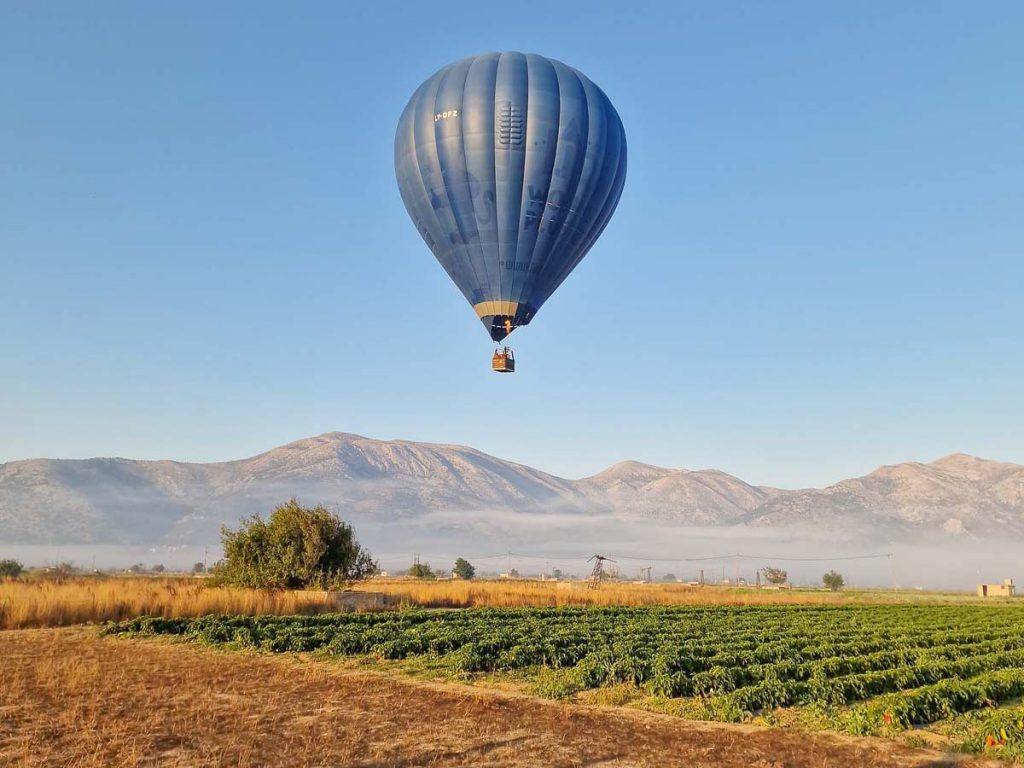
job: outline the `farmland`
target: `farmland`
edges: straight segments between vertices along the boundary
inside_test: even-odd
[[[990,763],[973,757],[961,761],[933,750],[913,749],[890,741],[742,725],[691,722],[630,708],[595,707],[534,698],[494,688],[424,682],[404,674],[383,674],[320,661],[308,655],[225,652],[195,643],[142,642],[99,637],[93,628],[0,631],[0,653],[4,673],[0,703],[0,765],[22,768],[136,766],[165,766],[171,768],[284,766],[375,768],[434,766],[441,768],[578,768],[582,765],[622,768],[821,768],[840,765],[861,768],[979,768]]]
[[[219,613],[254,615],[318,614],[331,611],[337,606],[328,593],[314,590],[269,590],[213,585],[209,579],[177,576],[164,577],[92,575],[56,580],[39,577],[0,581],[0,629],[39,628],[122,620],[138,616],[185,617]],[[583,582],[545,582],[524,580],[486,581],[375,579],[356,587],[385,594],[395,605],[456,608],[473,607],[699,605],[727,605],[835,603],[891,601],[962,601],[964,596],[908,593],[759,591],[751,589],[699,588],[683,584],[607,583],[599,590],[589,590]]]
[[[358,587],[388,595],[390,610],[338,614],[331,593],[224,587],[202,578],[83,576],[61,581],[32,578],[0,582],[0,631],[0,643],[6,698],[0,705],[0,763],[18,765],[210,765],[323,764],[322,756],[344,765],[526,765],[520,744],[552,758],[543,765],[577,765],[584,754],[610,765],[953,765],[949,750],[989,757],[1024,760],[1024,605],[1013,600],[980,601],[968,595],[876,592],[778,591],[665,584],[608,583],[595,590],[566,582],[373,580]],[[453,718],[478,737],[459,736],[440,726]],[[87,623],[103,626],[37,630]],[[596,741],[595,731],[616,735]]]
[[[668,606],[662,607],[479,609],[285,617],[212,616],[197,618],[138,618],[107,627],[107,634],[173,636],[209,645],[277,652],[298,652],[474,682],[507,684],[543,698],[609,702],[705,720],[791,724],[863,734],[894,736],[927,726],[930,734],[948,734],[961,748],[1020,757],[1024,726],[1017,702],[1024,693],[1024,610],[1014,605],[889,605]]]

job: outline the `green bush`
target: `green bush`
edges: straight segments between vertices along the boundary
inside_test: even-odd
[[[415,578],[430,579],[436,579],[437,576],[428,563],[415,562],[408,570],[408,575]]]
[[[257,514],[244,521],[239,529],[222,528],[223,559],[213,569],[216,582],[236,586],[263,588],[314,588],[321,589],[340,588],[348,583],[372,575],[378,568],[369,553],[357,543],[352,527],[323,507],[304,508],[294,499],[273,509],[268,522]]]
[[[13,559],[0,560],[0,578],[18,578],[23,573],[24,567],[22,563]]]
[[[834,570],[831,570],[822,577],[823,586],[833,591],[837,591],[845,585],[845,580],[843,576]]]
[[[466,560],[460,557],[455,562],[453,569],[453,575],[461,579],[470,580],[474,578],[475,574],[475,567]]]

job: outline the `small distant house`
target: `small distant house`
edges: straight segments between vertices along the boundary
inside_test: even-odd
[[[1012,597],[1015,593],[1015,586],[1012,579],[1005,579],[1001,584],[981,584],[977,585],[977,595],[981,597]]]

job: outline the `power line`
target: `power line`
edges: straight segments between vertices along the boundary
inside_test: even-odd
[[[786,562],[823,562],[889,558],[892,553],[879,553],[876,554],[823,557],[793,557],[770,555],[748,555],[740,554],[711,556],[699,558],[683,558],[689,562],[730,559],[779,561]],[[638,557],[637,559],[652,559],[650,558]]]

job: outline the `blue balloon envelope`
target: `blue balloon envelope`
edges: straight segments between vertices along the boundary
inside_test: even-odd
[[[626,175],[626,140],[621,120],[606,95],[583,74],[559,62],[539,55],[505,52],[469,57],[442,68],[416,90],[400,118],[395,140],[395,171],[402,199],[424,241],[477,313],[495,342],[505,338],[515,327],[526,325],[587,253],[606,226],[620,198]]]

